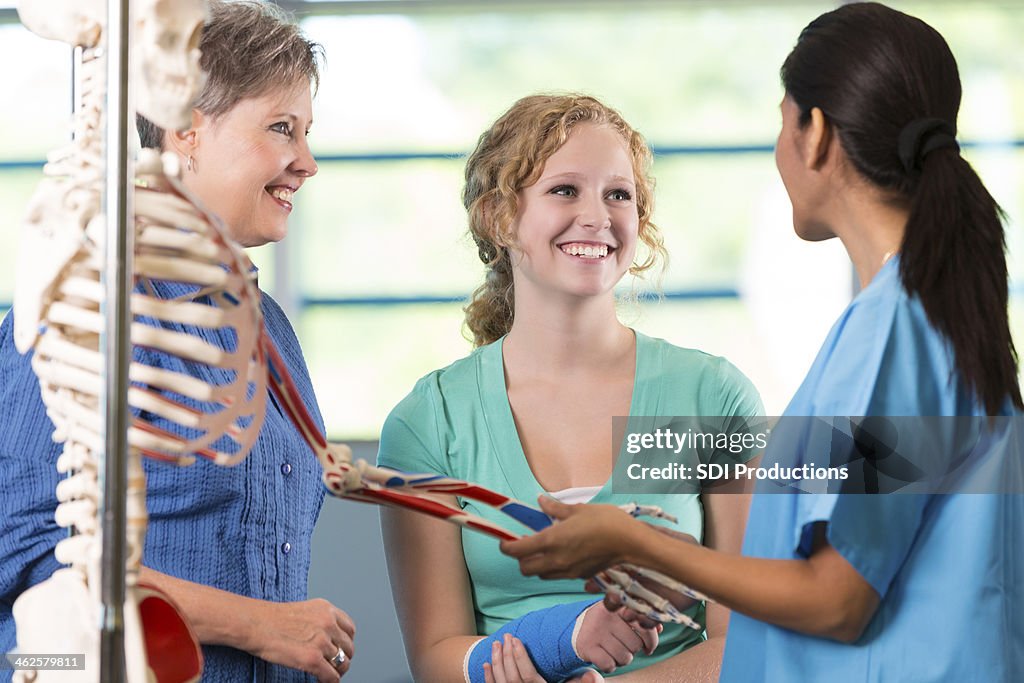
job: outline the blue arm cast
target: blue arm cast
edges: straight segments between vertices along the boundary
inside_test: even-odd
[[[576,622],[585,609],[594,604],[598,600],[588,599],[583,601],[559,605],[534,611],[510,622],[494,633],[476,644],[467,658],[467,671],[469,683],[484,683],[483,663],[491,661],[492,646],[496,642],[501,642],[506,632],[523,642],[539,674],[547,681],[558,681],[569,678],[588,664],[575,653],[572,638]]]

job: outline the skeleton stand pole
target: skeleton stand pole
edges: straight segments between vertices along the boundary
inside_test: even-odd
[[[129,0],[108,0],[106,41],[107,69],[106,87],[104,215],[106,219],[104,329],[104,393],[103,397],[105,458],[100,469],[102,540],[101,594],[102,606],[100,680],[106,683],[123,683],[125,679],[124,618],[127,517],[126,508],[129,411],[127,400],[128,369],[131,355],[130,324],[130,295],[133,284],[133,244],[134,230],[130,200],[132,180],[129,169]]]

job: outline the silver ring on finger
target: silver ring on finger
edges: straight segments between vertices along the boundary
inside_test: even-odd
[[[342,664],[344,664],[347,658],[343,650],[339,646],[338,652],[329,660],[331,665],[335,668],[340,668]]]

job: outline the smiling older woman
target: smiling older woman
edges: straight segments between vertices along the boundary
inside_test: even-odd
[[[224,468],[201,462],[187,469],[147,463],[149,519],[142,579],[159,586],[179,604],[204,646],[205,681],[306,680],[306,671],[321,681],[335,680],[349,668],[348,660],[335,665],[339,651],[352,658],[354,626],[348,615],[324,600],[306,600],[311,535],[323,498],[318,465],[289,420],[271,408],[249,457],[238,467]],[[295,193],[318,171],[305,138],[312,123],[311,90],[318,82],[319,46],[309,41],[271,5],[255,2],[214,2],[201,39],[202,65],[209,77],[193,109],[192,126],[183,132],[165,132],[143,118],[138,121],[142,144],[180,155],[187,187],[225,221],[228,233],[244,246],[257,246],[285,238]],[[21,592],[47,578],[58,566],[52,550],[65,533],[53,521],[58,446],[49,439],[53,430],[37,389],[28,358],[17,353],[12,338],[13,314],[0,325],[0,478],[5,492],[0,521],[0,650],[13,650],[15,632],[10,606]],[[261,306],[266,329],[279,348],[307,406],[323,428],[302,353],[291,326],[276,303],[264,293]],[[176,283],[154,282],[156,294],[168,299],[197,294]],[[216,344],[230,343],[194,327],[188,331]]]

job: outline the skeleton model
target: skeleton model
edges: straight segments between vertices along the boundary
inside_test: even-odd
[[[257,290],[248,276],[252,264],[179,182],[176,157],[161,159],[147,149],[137,163],[134,276],[139,286],[131,297],[133,347],[148,349],[131,363],[128,401],[136,416],[129,431],[128,556],[126,567],[125,643],[128,681],[196,681],[202,668],[198,644],[185,621],[165,596],[137,581],[146,526],[145,489],[140,454],[188,466],[197,454],[225,466],[245,458],[262,425],[267,387],[274,391],[324,468],[324,483],[334,496],[413,509],[505,539],[519,535],[450,505],[439,496],[460,495],[493,506],[533,531],[552,523],[541,511],[476,485],[433,475],[409,475],[353,461],[348,447],[327,443],[301,403],[284,363],[262,329]],[[19,672],[19,680],[97,681],[99,585],[98,460],[104,449],[99,396],[103,382],[100,335],[103,331],[101,270],[104,239],[100,202],[103,179],[101,124],[105,72],[103,7],[100,0],[52,2],[23,0],[17,9],[25,25],[39,35],[83,48],[81,101],[74,118],[74,143],[50,155],[44,178],[30,202],[24,226],[16,292],[16,343],[22,353],[34,348],[33,365],[49,415],[55,426],[54,439],[65,444],[57,469],[70,475],[57,488],[57,522],[76,533],[56,546],[57,560],[69,566],[20,596],[13,607],[21,652],[84,652],[89,671]],[[165,129],[187,127],[191,103],[202,82],[196,39],[206,13],[204,0],[137,0],[133,3],[137,101],[139,111]],[[630,607],[661,620],[694,624],[663,599],[639,585],[634,577],[645,577],[700,599],[705,598],[659,575],[627,566],[596,577],[606,591],[619,594]],[[162,353],[224,372],[231,380],[215,385],[152,363]],[[190,300],[165,300],[149,295],[149,279],[187,283],[195,289]],[[229,352],[182,331],[189,325],[231,330],[237,341]],[[632,514],[659,514],[655,509],[632,506]],[[171,430],[156,427],[154,420],[177,427]]]
[[[138,160],[139,186],[135,193],[135,279],[144,285],[131,299],[133,345],[151,350],[131,364],[128,403],[138,415],[128,435],[128,525],[124,627],[128,681],[197,681],[202,666],[197,640],[172,604],[155,589],[137,583],[146,525],[145,488],[140,452],[188,465],[196,452],[226,465],[245,457],[261,426],[265,399],[265,372],[258,345],[259,316],[258,292],[248,278],[248,260],[221,236],[214,219],[200,211],[175,180],[176,168],[165,174],[159,158],[151,154]],[[81,47],[81,100],[74,115],[74,142],[50,155],[43,180],[30,202],[23,233],[16,292],[16,343],[20,351],[35,350],[32,362],[48,414],[55,426],[54,439],[65,444],[57,469],[70,475],[58,485],[56,523],[73,529],[74,535],[57,544],[56,559],[69,566],[20,596],[14,607],[20,651],[85,653],[85,671],[18,672],[19,680],[98,681],[100,604],[99,587],[98,459],[104,450],[100,404],[102,361],[100,338],[105,323],[99,309],[105,294],[100,279],[105,234],[100,198],[103,185],[102,109],[105,90],[104,9],[103,2],[24,2],[17,8],[24,24],[39,35]],[[195,39],[205,17],[205,3],[139,0],[133,4],[137,50],[139,110],[163,127],[180,128],[190,121],[190,104],[201,83]],[[224,370],[233,381],[215,386],[146,362],[162,353]],[[191,301],[165,301],[146,294],[145,278],[170,279],[195,286],[214,306]],[[230,353],[174,329],[175,324],[234,329],[238,343]],[[228,452],[215,452],[210,446],[224,435],[237,446]],[[166,390],[209,408],[201,412],[167,395]],[[171,432],[154,427],[156,418],[181,427]]]

